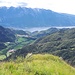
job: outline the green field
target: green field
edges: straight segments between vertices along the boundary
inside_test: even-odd
[[[0,65],[1,63],[0,68],[0,75],[75,75],[75,68],[72,67],[66,63],[61,59],[58,57],[52,55],[46,54],[41,55],[43,54],[35,54],[37,55],[33,54],[32,56],[27,55],[26,58],[24,58],[18,57],[18,59],[14,61],[11,60],[10,62],[1,62]]]
[[[16,38],[15,42],[9,42],[11,43],[6,42],[5,45],[8,47],[0,51],[0,60],[4,60],[2,59],[6,58],[5,55],[9,56],[10,54],[7,52],[11,49],[17,50],[20,49],[24,46],[29,44],[33,42],[34,40],[28,38],[22,37],[16,37]]]

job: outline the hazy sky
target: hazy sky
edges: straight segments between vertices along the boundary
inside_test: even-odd
[[[59,12],[66,13],[75,14],[75,0],[0,0],[0,7],[3,6],[7,6],[8,7],[13,6],[17,7],[18,6],[26,7],[37,8],[41,8],[50,9],[54,11]]]

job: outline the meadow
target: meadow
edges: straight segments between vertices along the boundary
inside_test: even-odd
[[[13,62],[13,59],[9,61],[5,62],[0,62],[0,75],[75,75],[75,68],[72,67],[65,62],[60,58],[59,57],[48,54],[33,54],[31,55],[27,55],[26,58],[18,57],[16,61],[15,59]]]

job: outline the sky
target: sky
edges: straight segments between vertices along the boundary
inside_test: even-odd
[[[57,12],[64,13],[74,14],[75,16],[75,0],[0,0],[0,7],[4,6],[11,7],[9,6],[19,7],[17,6],[25,7],[36,8],[40,8],[49,9]]]

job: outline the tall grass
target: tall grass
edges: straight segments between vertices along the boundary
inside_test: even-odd
[[[55,56],[47,54],[42,55],[40,54],[35,54],[37,55],[33,55],[29,57],[25,58],[19,58],[15,61],[5,62],[1,62],[0,65],[0,75],[75,75],[75,68],[74,68],[67,64],[61,59]]]

